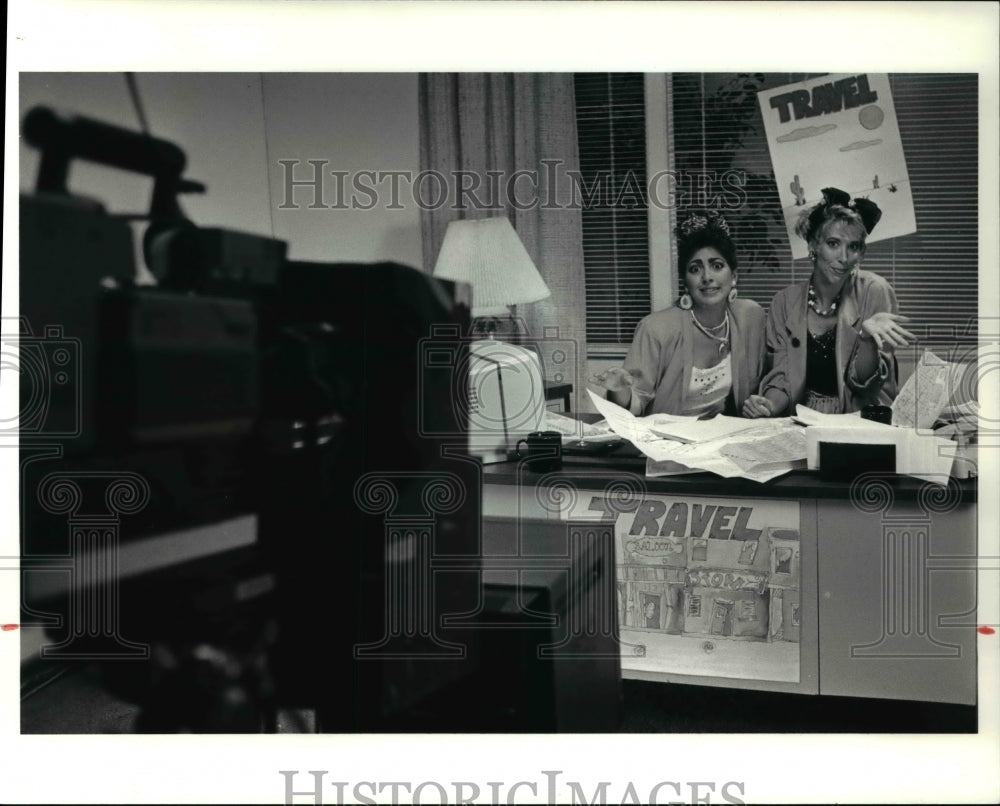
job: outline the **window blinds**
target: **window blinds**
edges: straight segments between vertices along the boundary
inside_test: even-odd
[[[977,340],[978,269],[978,76],[957,74],[893,74],[889,75],[912,191],[918,232],[869,245],[863,266],[884,276],[895,287],[902,313],[911,317],[914,330],[925,344],[973,345]],[[688,209],[717,206],[729,220],[740,255],[739,292],[766,307],[777,290],[808,277],[811,267],[807,260],[793,261],[783,224],[756,92],[820,75],[800,73],[676,73],[671,75],[675,178],[671,189],[679,221]],[[575,80],[583,201],[588,343],[629,344],[637,321],[650,310],[643,90],[642,74],[576,74]]]
[[[896,290],[901,312],[913,319],[908,327],[926,343],[974,344],[977,337],[979,270],[978,247],[978,77],[974,74],[889,75],[912,192],[917,233],[870,245],[862,265],[884,276]]]
[[[644,90],[644,76],[640,73],[582,73],[574,76],[580,164],[578,190],[582,206],[586,293],[587,341],[591,344],[630,344],[639,319],[650,312],[650,300]]]
[[[901,312],[911,317],[914,330],[924,343],[971,344],[977,339],[978,251],[978,82],[975,74],[897,74],[889,76],[913,196],[917,233],[869,245],[862,267],[883,275],[896,289]],[[690,73],[672,75],[675,133],[675,160],[681,180],[698,172],[715,172],[713,191],[730,223],[741,256],[739,292],[767,307],[774,293],[788,284],[806,279],[812,267],[807,260],[794,261],[780,219],[780,209],[759,107],[742,94],[804,80],[817,74],[712,74]],[[727,210],[720,183],[725,170],[744,175],[744,196],[739,207]],[[688,203],[699,201],[689,194]],[[685,214],[681,203],[678,216]]]

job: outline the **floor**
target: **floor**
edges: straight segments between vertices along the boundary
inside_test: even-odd
[[[976,733],[977,719],[975,707],[911,702],[780,694],[720,688],[661,684],[627,680],[622,682],[622,705],[621,732],[644,733]],[[94,666],[75,666],[52,678],[27,679],[22,687],[21,728],[25,734],[61,734],[128,733],[136,731],[139,708],[109,694]],[[310,712],[283,710],[278,713],[278,733],[311,732],[315,726]]]
[[[621,732],[650,733],[865,733],[869,734],[918,733],[975,733],[977,729],[976,707],[943,704],[760,692],[731,689],[623,681],[625,707]]]

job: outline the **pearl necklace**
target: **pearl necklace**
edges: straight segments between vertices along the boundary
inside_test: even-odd
[[[827,309],[820,309],[818,297],[811,282],[808,287],[807,302],[807,306],[811,309],[818,315],[822,317],[829,317],[835,315],[841,301],[841,294],[839,293]]]
[[[705,336],[718,343],[718,347],[719,355],[723,357],[728,349],[728,345],[730,333],[730,323],[728,311],[726,312],[724,320],[720,325],[712,327],[705,326],[698,320],[693,309],[689,311],[695,325]],[[724,327],[726,333],[722,336],[717,336],[711,331],[716,331]]]

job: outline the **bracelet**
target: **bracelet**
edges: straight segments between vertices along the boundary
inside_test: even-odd
[[[863,340],[874,341],[874,338],[866,334],[862,326],[858,332],[858,338]]]

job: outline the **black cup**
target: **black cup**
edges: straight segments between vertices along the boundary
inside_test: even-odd
[[[562,449],[562,436],[560,432],[554,431],[530,432],[526,438],[519,440],[516,446],[515,454],[518,459],[526,459],[527,469],[538,473],[555,471],[561,469]],[[523,443],[527,446],[523,453],[521,447]]]
[[[865,406],[861,410],[861,415],[862,419],[870,420],[885,424],[891,425],[892,417],[892,409],[888,406],[874,404]]]

